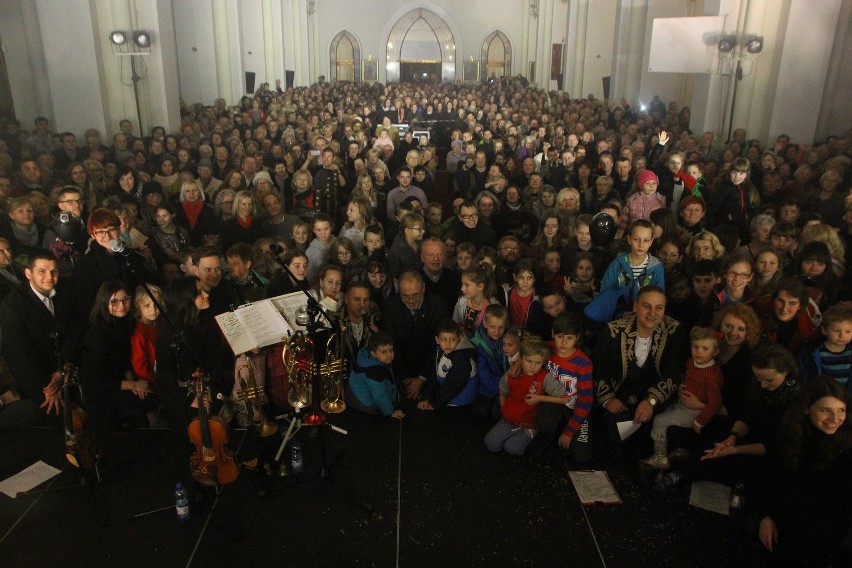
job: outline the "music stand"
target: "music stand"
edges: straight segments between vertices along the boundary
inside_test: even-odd
[[[311,404],[305,407],[306,411],[303,418],[299,418],[298,408],[276,456],[276,461],[279,460],[289,436],[294,436],[292,431],[297,424],[299,429],[306,427],[318,427],[319,448],[320,456],[320,469],[317,476],[301,480],[295,483],[270,489],[264,489],[259,492],[260,497],[279,490],[286,489],[317,480],[324,480],[337,489],[345,493],[360,506],[370,513],[374,510],[372,504],[357,495],[334,479],[326,455],[326,442],[324,425],[345,435],[346,431],[328,422],[326,413],[319,404],[320,392],[320,365],[314,363],[311,374],[312,396]],[[320,316],[324,317],[327,322],[333,321],[329,314],[309,292],[303,283],[297,279],[288,266],[283,265],[283,269],[307,298],[307,312],[308,320],[305,326],[308,332],[308,337],[317,344],[315,340],[324,327],[320,320]]]

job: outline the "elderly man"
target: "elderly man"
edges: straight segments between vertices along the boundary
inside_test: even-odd
[[[440,297],[444,300],[447,309],[446,316],[451,317],[454,306],[460,294],[461,281],[458,273],[444,266],[446,255],[445,245],[441,240],[433,237],[423,241],[421,248],[421,260],[423,264],[421,271],[425,284],[427,294],[432,294]]]
[[[356,360],[359,349],[366,346],[371,335],[379,331],[375,322],[382,314],[377,311],[370,312],[370,289],[369,284],[362,282],[354,282],[347,288],[344,298],[344,303],[337,312],[336,325],[339,336],[343,341],[343,356],[347,362],[347,371],[351,369],[353,364]]]
[[[383,312],[383,328],[393,337],[395,345],[403,347],[397,351],[397,355],[393,362],[396,376],[403,379],[407,396],[415,400],[420,399],[420,391],[425,380],[420,377],[423,366],[435,353],[435,339],[439,322],[447,311],[444,301],[439,297],[426,293],[423,278],[418,272],[409,271],[401,274],[399,281],[399,294],[387,299]]]
[[[679,322],[665,315],[666,301],[665,291],[655,286],[647,286],[639,292],[634,305],[634,313],[607,324],[599,336],[594,350],[596,398],[601,407],[601,424],[606,430],[608,438],[613,441],[621,440],[617,430],[617,423],[631,421],[636,424],[650,426],[654,413],[660,411],[676,393],[682,379],[688,354],[688,344],[685,330]]]
[[[465,201],[460,206],[457,218],[450,229],[456,236],[457,243],[466,242],[470,242],[478,249],[484,246],[495,246],[497,242],[497,234],[493,227],[487,224],[479,222],[479,214],[476,205],[469,201]]]

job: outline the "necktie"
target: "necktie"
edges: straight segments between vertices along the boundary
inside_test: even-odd
[[[45,305],[51,313],[52,314],[54,314],[54,310],[52,302],[50,298],[49,297],[45,297],[43,301]]]

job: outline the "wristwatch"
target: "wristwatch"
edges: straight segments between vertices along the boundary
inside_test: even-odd
[[[658,402],[658,400],[653,395],[649,395],[646,400],[650,404],[652,408],[656,406]]]

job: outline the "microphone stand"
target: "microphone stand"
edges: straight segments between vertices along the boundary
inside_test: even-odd
[[[326,413],[322,410],[319,401],[321,395],[320,386],[320,365],[315,361],[313,367],[311,381],[313,394],[311,404],[308,408],[300,426],[318,426],[320,469],[317,476],[301,480],[295,483],[274,488],[261,490],[258,495],[262,497],[268,494],[279,490],[286,489],[310,482],[320,480],[327,482],[340,491],[344,493],[353,501],[368,512],[373,512],[373,505],[357,495],[350,489],[333,479],[331,469],[332,464],[328,462],[326,452],[326,442],[324,425],[343,434],[348,434],[345,430],[335,426],[328,422]],[[308,321],[305,326],[308,332],[308,336],[314,343],[315,347],[321,345],[317,340],[321,331],[325,328],[318,316],[324,317],[327,322],[332,323],[330,315],[310,293],[304,283],[298,280],[286,264],[282,264],[284,271],[298,287],[307,299],[307,309]]]

